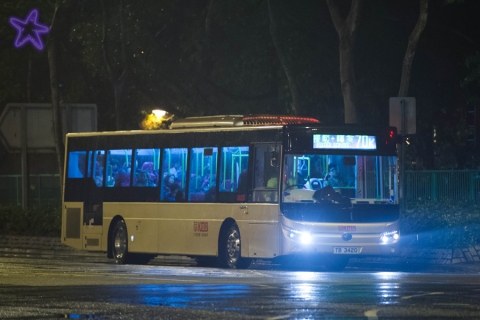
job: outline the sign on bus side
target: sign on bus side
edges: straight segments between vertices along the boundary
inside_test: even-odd
[[[201,237],[207,237],[208,235],[208,222],[194,222],[194,236]]]

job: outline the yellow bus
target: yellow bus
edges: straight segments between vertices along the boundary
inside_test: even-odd
[[[312,118],[289,116],[241,115],[194,117],[176,120],[168,130],[77,133],[67,134],[62,212],[62,243],[81,250],[105,252],[118,263],[146,263],[157,255],[182,255],[196,258],[199,263],[231,268],[247,268],[253,259],[284,259],[307,256],[333,270],[344,269],[350,257],[365,255],[394,255],[398,252],[399,232],[399,210],[397,193],[396,130],[392,127],[327,126]]]

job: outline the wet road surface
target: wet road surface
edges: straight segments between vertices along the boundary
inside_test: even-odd
[[[45,319],[68,318],[123,319],[307,319],[344,318],[367,319],[478,318],[480,314],[480,273],[398,272],[349,268],[341,273],[280,270],[263,266],[246,270],[230,270],[196,267],[192,265],[165,265],[125,266],[102,262],[48,260],[29,258],[1,258],[0,259],[0,319]]]

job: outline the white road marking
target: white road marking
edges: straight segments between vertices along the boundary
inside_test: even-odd
[[[372,310],[365,311],[364,314],[367,318],[369,320],[376,320],[378,319],[377,312],[380,310],[376,309],[372,309]]]

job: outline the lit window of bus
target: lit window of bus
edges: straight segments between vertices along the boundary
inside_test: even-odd
[[[160,149],[154,149],[138,149],[135,151],[134,174],[134,181],[133,185],[137,187],[156,187],[158,183],[159,174],[160,154]]]
[[[67,178],[84,178],[85,176],[86,160],[87,162],[86,155],[86,151],[73,151],[68,154],[68,163],[67,165],[68,169],[67,174]]]
[[[110,187],[127,187],[131,185],[132,149],[119,149],[115,150],[107,150],[107,159],[106,182],[105,186]]]
[[[249,146],[240,146],[238,147],[223,147],[222,149],[220,163],[219,192],[219,200],[227,202],[246,202],[247,198],[248,169],[249,159]]]
[[[101,150],[94,151],[88,151],[88,178],[93,179],[97,187],[102,187],[103,185],[104,178],[105,156],[105,151]]]
[[[259,202],[278,202],[279,172],[280,172],[279,167],[276,161],[278,150],[275,149],[275,145],[260,145],[255,147],[255,168],[254,191],[254,201]]]
[[[201,148],[192,148],[190,152],[190,182],[188,200],[194,202],[196,201],[201,202],[211,202],[215,201],[216,195],[217,164],[218,147],[203,147]]]
[[[184,197],[186,182],[186,175],[185,168],[187,168],[187,162],[188,148],[166,148],[163,152],[162,177],[162,182],[161,201],[184,201]]]

